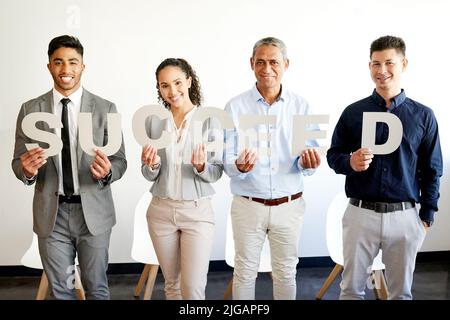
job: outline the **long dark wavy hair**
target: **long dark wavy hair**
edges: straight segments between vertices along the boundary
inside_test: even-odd
[[[191,87],[189,89],[189,97],[192,103],[197,106],[201,106],[202,98],[201,89],[199,80],[195,72],[189,63],[185,60],[181,58],[168,58],[163,61],[160,64],[157,68],[155,74],[157,83],[156,86],[158,93],[158,101],[163,104],[166,108],[170,110],[170,104],[163,99],[161,95],[158,80],[158,76],[161,70],[168,66],[172,66],[180,68],[187,78],[192,77]]]

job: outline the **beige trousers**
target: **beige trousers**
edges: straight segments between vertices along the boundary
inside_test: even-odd
[[[210,257],[214,236],[214,215],[210,200],[206,199],[191,201],[178,201],[153,197],[147,212],[147,218],[150,236],[165,279],[165,292],[167,300],[178,300],[182,299],[197,300],[205,299],[205,290]]]
[[[260,259],[261,251],[267,234],[269,241],[271,256],[274,299],[292,300],[296,298],[296,268],[298,261],[298,245],[305,208],[303,197],[277,206],[267,206],[239,196],[234,196],[231,209],[231,214],[235,248],[235,264],[233,278],[233,299],[240,300],[255,300],[255,285]]]

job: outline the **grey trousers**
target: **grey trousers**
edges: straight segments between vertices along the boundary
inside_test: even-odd
[[[89,231],[86,225],[84,218],[81,204],[75,203],[73,204],[61,203],[58,210],[55,226],[51,234],[46,238],[39,237],[38,240],[40,254],[43,266],[48,278],[51,291],[54,298],[65,300],[72,300],[76,299],[74,284],[74,266],[76,253],[78,255],[78,259],[81,271],[81,281],[84,288],[87,299],[109,299],[109,293],[108,282],[106,273],[108,265],[108,253],[111,230],[97,236],[93,236]]]
[[[365,209],[349,204],[343,218],[343,240],[344,270],[342,276],[340,300],[364,299],[366,282],[371,270],[372,263],[381,248],[382,250],[382,261],[385,265],[386,280],[389,293],[389,299],[412,299],[411,288],[413,280],[413,274],[415,267],[416,256],[422,244],[426,234],[426,230],[421,221],[416,208],[386,213],[378,213],[372,210]]]

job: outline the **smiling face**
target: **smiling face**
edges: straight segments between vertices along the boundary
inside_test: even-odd
[[[257,86],[259,90],[265,92],[273,90],[279,90],[280,88],[282,78],[284,73],[288,67],[289,63],[288,59],[284,60],[281,50],[277,47],[273,45],[265,45],[267,44],[259,46],[255,51],[255,55],[251,58],[251,66],[257,80]]]
[[[407,59],[403,55],[395,49],[387,49],[380,51],[373,51],[369,65],[372,80],[375,82],[377,92],[387,92],[395,94],[401,92],[401,83],[402,75],[406,68],[407,64]]]
[[[183,109],[192,107],[192,103],[189,97],[189,88],[191,87],[192,81],[191,77],[187,78],[185,73],[179,67],[173,66],[167,66],[160,70],[157,77],[158,83],[158,88],[163,99],[165,101],[170,104],[170,108],[179,108]]]
[[[75,49],[67,47],[61,47],[53,52],[49,59],[50,60],[47,66],[51,74],[54,81],[54,86],[57,91],[67,97],[78,89],[81,85],[80,80],[85,67],[82,57]]]

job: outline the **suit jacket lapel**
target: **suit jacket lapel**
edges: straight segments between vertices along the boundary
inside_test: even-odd
[[[42,100],[39,102],[39,106],[40,112],[45,112],[54,114],[54,109],[53,92],[51,89],[49,92],[44,95]],[[51,157],[51,159],[55,167],[55,169],[58,173],[58,169],[59,155],[54,155],[56,156]],[[56,134],[56,130],[53,128],[47,128],[47,131],[51,132],[55,134]]]

